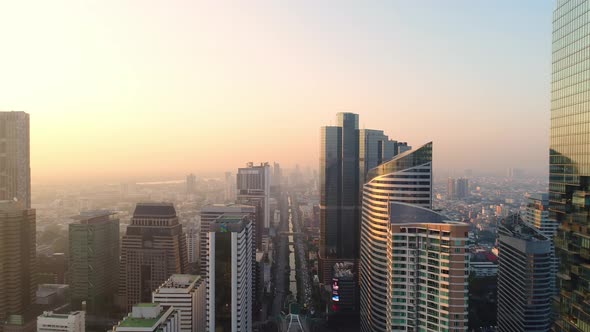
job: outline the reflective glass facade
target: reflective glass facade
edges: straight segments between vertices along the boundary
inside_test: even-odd
[[[555,303],[559,315],[555,325],[555,331],[590,331],[590,232],[588,228],[590,217],[590,44],[590,2],[586,0],[558,0],[553,19],[551,134],[550,143],[550,168],[549,201],[550,217],[555,218],[560,225],[555,240],[556,253],[560,262],[557,280],[560,293]]]

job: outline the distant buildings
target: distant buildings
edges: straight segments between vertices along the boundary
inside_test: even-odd
[[[590,85],[586,84],[586,74],[590,68],[586,54],[590,43],[584,30],[590,22],[588,15],[589,1],[557,0],[553,14],[551,111],[549,185],[549,204],[550,218],[555,219],[560,226],[555,239],[556,254],[560,264],[558,274],[559,302],[555,304],[559,311],[559,317],[554,328],[556,332],[588,330],[590,326],[590,294],[589,290],[590,270],[590,160],[588,156],[590,129],[588,125],[590,110],[588,106],[588,96],[590,92]]]
[[[25,208],[23,202],[10,201],[0,201],[0,331],[3,331],[4,322],[11,314],[22,314],[34,303],[36,287],[36,217],[35,210]]]
[[[85,311],[77,311],[66,314],[59,314],[51,312],[45,312],[37,318],[37,332],[85,332]]]
[[[247,332],[252,331],[253,298],[254,276],[253,255],[255,251],[253,245],[252,222],[248,216],[220,216],[210,225],[209,236],[210,249],[209,254],[209,279],[207,312],[208,332],[224,331]]]
[[[246,168],[239,168],[237,176],[237,203],[255,206],[257,207],[257,216],[255,224],[256,249],[262,250],[262,242],[263,237],[267,236],[270,225],[270,194],[270,187],[271,183],[270,172],[270,167],[268,163],[262,163],[258,166],[254,166],[253,162],[249,162]]]
[[[382,164],[368,172],[363,190],[360,269],[360,284],[361,298],[360,303],[362,331],[387,331],[391,326],[386,318],[388,309],[387,302],[387,291],[385,287],[392,276],[386,257],[391,251],[388,246],[388,231],[392,218],[399,217],[391,214],[391,202],[402,202],[426,208],[432,208],[432,143],[428,143],[418,149],[405,152]],[[410,216],[406,216],[409,222],[415,220]],[[412,328],[413,322],[405,325]]]
[[[550,330],[551,322],[552,274],[553,257],[551,241],[536,229],[522,222],[518,215],[511,215],[501,221],[498,231],[499,237],[498,305],[498,332],[538,331],[543,332]]]
[[[12,200],[16,198],[19,202],[23,202],[25,208],[31,208],[30,144],[29,114],[22,112],[0,112],[0,153],[3,157],[0,160],[0,200]]]
[[[185,234],[183,232],[174,207],[172,203],[138,203],[135,209],[133,217],[122,240],[121,251],[119,293],[121,303],[124,308],[130,308],[137,303],[151,301],[153,292],[173,274],[179,274],[186,273],[188,269],[188,264]]]
[[[164,306],[171,306],[177,309],[180,313],[181,318],[180,325],[180,331],[185,332],[198,332],[205,331],[206,327],[206,284],[204,279],[199,276],[174,274],[153,293],[153,303],[159,303]]]
[[[224,198],[225,202],[231,202],[235,201],[236,197],[236,183],[233,176],[231,172],[225,172],[224,179]]]
[[[113,328],[113,332],[181,332],[181,314],[179,310],[171,306],[163,306],[158,303],[138,303],[132,307],[132,312],[114,327]]]
[[[196,177],[195,175],[191,173],[192,174],[187,175],[186,180],[186,191],[187,195],[190,195],[196,193]]]
[[[72,298],[72,304],[75,309],[81,309],[81,302],[86,301],[87,310],[94,314],[112,311],[113,306],[119,280],[119,219],[115,217],[113,212],[106,211],[85,212],[73,218],[74,222],[69,225],[69,258],[68,281]]]
[[[201,229],[200,224],[196,225],[197,224],[191,224],[186,231],[187,246],[188,254],[188,264],[195,264],[199,262],[200,252],[200,247]]]

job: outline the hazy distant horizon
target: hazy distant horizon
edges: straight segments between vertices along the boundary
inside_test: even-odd
[[[87,3],[63,1],[28,3],[19,1],[0,4],[0,39],[5,50],[0,66],[0,111],[25,111],[31,115],[31,163],[33,184],[109,182],[119,179],[182,178],[190,172],[222,172],[235,169],[250,161],[277,161],[287,169],[297,165],[318,169],[319,127],[333,124],[337,111],[360,113],[360,127],[383,130],[393,139],[404,141],[415,147],[434,141],[434,175],[467,169],[502,174],[509,167],[526,169],[533,174],[547,174],[548,160],[552,1],[501,1],[489,2],[457,1],[391,2],[367,4],[359,2],[320,3],[311,1],[283,2],[176,1],[175,5],[156,1],[127,2],[107,1]]]

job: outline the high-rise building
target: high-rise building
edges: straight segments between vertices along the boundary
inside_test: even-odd
[[[590,44],[585,30],[590,20],[588,13],[590,9],[590,0],[558,0],[553,14],[552,75],[549,198],[550,217],[558,222],[559,230],[554,240],[560,268],[557,274],[560,293],[559,300],[556,306],[559,312],[559,316],[554,327],[556,331],[578,331],[590,329],[590,293],[588,289],[590,270],[590,186],[590,160],[588,154],[590,129],[587,125],[590,112],[588,105],[590,86],[585,83],[590,64],[586,59]]]
[[[83,213],[73,218],[74,222],[69,225],[69,258],[68,281],[72,298],[72,304],[75,309],[81,309],[81,304],[85,300],[87,310],[92,313],[102,313],[107,312],[113,307],[118,284],[119,252],[119,220],[114,213],[107,211],[94,211]]]
[[[469,194],[469,184],[468,179],[464,178],[460,178],[456,180],[456,197],[460,199],[466,198]]]
[[[551,289],[554,294],[558,294],[558,290],[556,286],[556,276],[559,269],[559,263],[555,254],[554,237],[557,232],[558,225],[556,221],[550,218],[549,213],[549,201],[547,193],[542,193],[538,194],[533,194],[528,198],[526,206],[521,210],[521,219],[530,226],[535,228],[539,231],[551,241],[552,264],[553,268],[552,270]]]
[[[117,325],[113,327],[113,332],[181,332],[181,311],[171,306],[163,306],[158,303],[138,303],[132,307],[132,312],[121,321]]]
[[[456,187],[457,183],[455,178],[450,178],[450,176],[447,180],[447,199],[455,199],[457,196],[457,189]]]
[[[363,331],[386,331],[388,327],[387,314],[387,292],[385,287],[391,274],[385,258],[390,253],[387,244],[388,230],[391,223],[390,202],[402,202],[426,208],[432,208],[432,143],[428,143],[417,149],[407,151],[380,165],[368,172],[363,189],[360,266],[361,312],[361,327]]]
[[[224,179],[225,179],[224,190],[224,198],[225,202],[231,202],[235,201],[236,195],[236,182],[234,179],[234,177],[231,172],[225,172]]]
[[[186,232],[187,246],[188,256],[187,256],[189,264],[194,264],[199,263],[200,251],[200,243],[201,233],[200,224],[192,224],[187,228]]]
[[[252,223],[249,216],[238,217],[234,216],[220,216],[210,225],[209,240],[210,245],[209,256],[209,277],[207,313],[208,332],[222,331],[243,332],[250,332],[252,328],[254,268],[252,256],[254,252],[252,232]]]
[[[173,274],[182,274],[187,272],[188,266],[186,239],[174,207],[173,203],[138,203],[126,232],[122,239],[120,269],[119,293],[121,304],[124,308],[130,308],[134,305],[141,302],[150,302],[152,298],[152,293]]]
[[[192,174],[187,175],[186,180],[186,193],[190,195],[196,193],[196,177],[195,175],[191,173]]]
[[[85,332],[85,311],[80,311],[72,312],[68,314],[59,314],[49,311],[50,312],[45,312],[37,318],[37,332]]]
[[[239,168],[237,176],[237,198],[236,202],[241,204],[257,206],[257,214],[255,223],[256,249],[262,250],[263,238],[267,236],[270,225],[270,187],[271,183],[270,174],[270,167],[268,163],[262,163],[256,167],[251,161],[246,168]]]
[[[206,330],[206,284],[204,279],[196,275],[186,275],[174,274],[153,293],[153,303],[159,303],[164,306],[171,306],[179,310],[181,318],[180,325],[180,331],[185,332],[200,332]]]
[[[202,208],[200,212],[201,222],[200,256],[200,275],[206,278],[208,277],[208,270],[209,244],[209,235],[210,225],[218,218],[223,215],[234,216],[248,216],[252,219],[256,219],[256,208],[250,205],[234,204],[214,204],[212,205],[208,205]]]
[[[430,209],[412,204],[396,202],[389,202],[389,207],[385,213],[389,217],[386,234],[387,250],[373,252],[372,265],[384,264],[386,272],[383,286],[376,280],[367,287],[363,284],[361,290],[361,331],[467,331],[468,327],[468,273],[469,269],[468,238],[469,225],[453,221]],[[372,279],[374,273],[362,271],[363,280]]]
[[[12,200],[16,198],[18,201],[23,202],[25,208],[31,208],[30,143],[29,114],[22,112],[0,112],[0,200]]]
[[[35,210],[24,207],[24,202],[0,201],[0,331],[3,331],[3,324],[10,315],[24,313],[34,301],[37,284],[36,279],[36,217]]]
[[[518,215],[511,215],[501,221],[498,230],[499,240],[498,293],[498,332],[508,332],[531,331],[546,332],[550,330],[551,322],[551,306],[553,269],[552,265],[553,259],[551,240],[536,229],[523,222]]]

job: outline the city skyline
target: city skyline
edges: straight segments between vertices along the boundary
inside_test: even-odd
[[[295,164],[317,168],[319,126],[329,124],[336,112],[353,112],[363,115],[359,128],[379,128],[416,146],[430,140],[438,143],[433,157],[438,160],[434,173],[469,168],[500,172],[507,167],[525,168],[536,174],[546,174],[549,97],[551,14],[551,1],[496,2],[488,4],[459,1],[451,5],[432,2],[422,4],[394,3],[364,7],[354,3],[342,3],[336,12],[329,6],[309,3],[281,4],[180,3],[170,7],[146,1],[140,7],[111,2],[72,5],[66,2],[36,3],[37,13],[21,2],[3,4],[0,11],[0,36],[9,51],[1,65],[0,89],[5,93],[0,103],[0,111],[25,111],[31,115],[31,163],[33,183],[118,181],[129,178],[179,177],[192,171],[210,172],[221,163],[233,170],[248,160],[267,160],[269,155],[289,169]],[[148,163],[154,155],[166,156],[167,163]],[[459,151],[486,151],[475,158]]]

